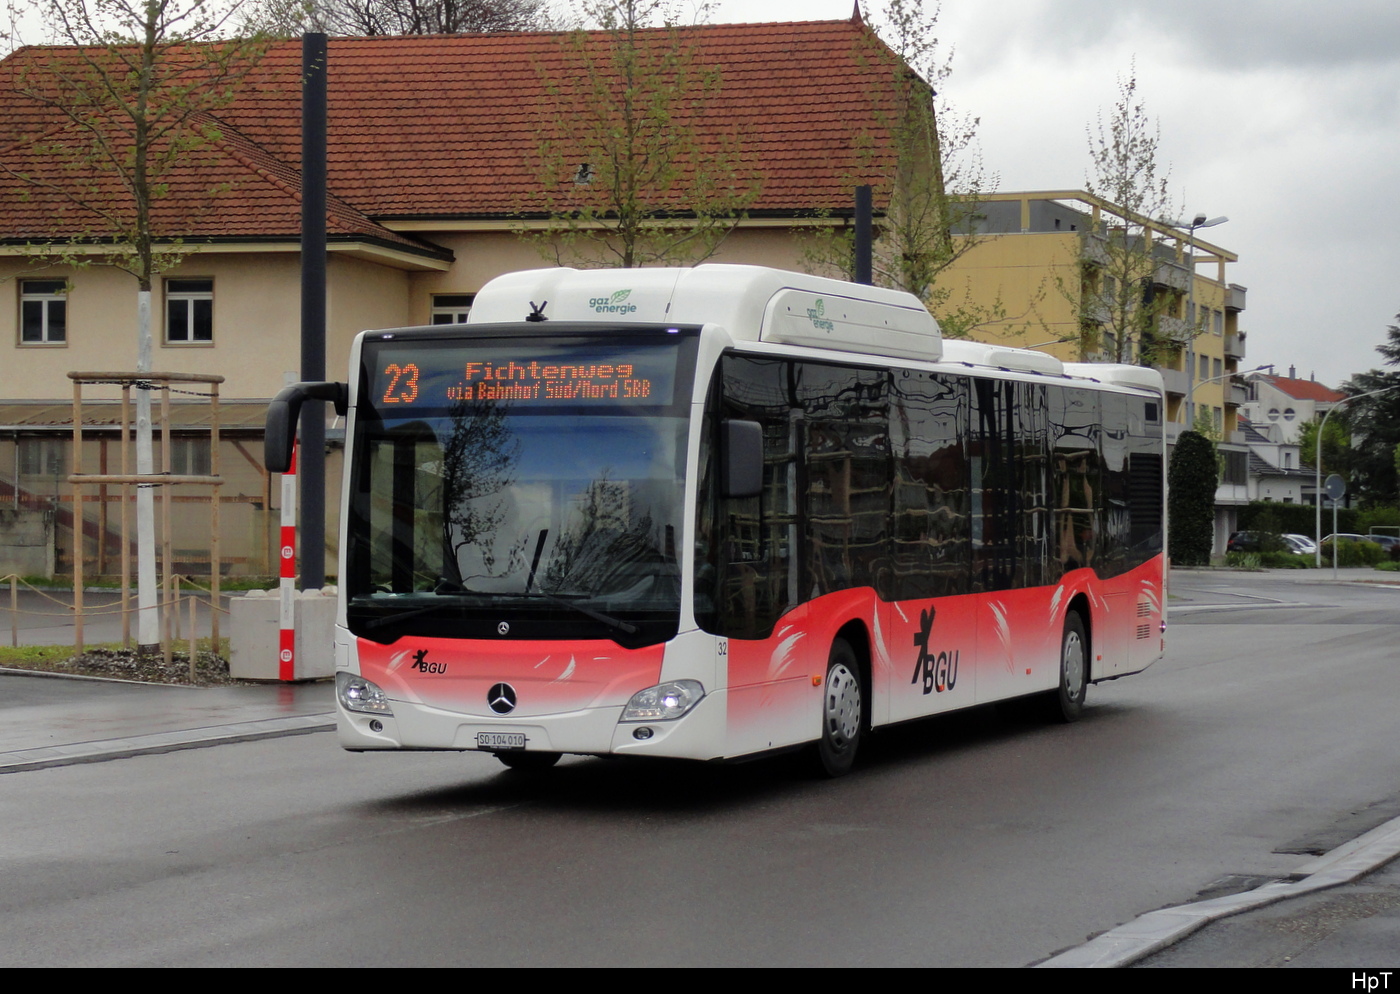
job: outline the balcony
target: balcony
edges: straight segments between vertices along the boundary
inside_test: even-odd
[[[1226,357],[1237,359],[1243,359],[1246,354],[1245,343],[1246,335],[1245,331],[1225,336],[1224,343],[1224,352]]]
[[[1239,312],[1246,309],[1246,287],[1236,284],[1228,284],[1225,301],[1225,310]]]
[[[1248,400],[1248,390],[1245,385],[1238,383],[1230,383],[1225,403],[1229,405],[1238,407],[1244,405]]]
[[[1194,338],[1192,325],[1185,319],[1164,315],[1157,318],[1157,332],[1161,337],[1180,344],[1184,344]]]
[[[1097,231],[1085,231],[1082,240],[1082,260],[1101,266],[1107,265],[1109,261],[1109,254],[1106,235]]]
[[[1163,378],[1165,390],[1169,394],[1184,396],[1190,388],[1187,373],[1181,370],[1167,369],[1160,369]]]
[[[1163,263],[1158,266],[1155,275],[1155,282],[1159,285],[1169,287],[1183,293],[1188,291],[1189,282],[1187,267],[1174,263]]]

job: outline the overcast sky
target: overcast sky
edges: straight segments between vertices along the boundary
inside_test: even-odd
[[[1240,255],[1227,277],[1250,290],[1240,326],[1249,333],[1244,369],[1268,362],[1335,386],[1354,373],[1381,365],[1375,350],[1400,310],[1400,6],[1395,0],[1174,0],[944,0],[939,38],[956,49],[952,76],[944,90],[959,110],[979,116],[984,161],[1003,191],[1083,188],[1088,152],[1085,127],[1116,101],[1118,76],[1136,62],[1140,94],[1161,126],[1161,149],[1184,217],[1227,215],[1230,222],[1208,231],[1209,240]],[[724,0],[715,21],[848,19],[853,0]]]

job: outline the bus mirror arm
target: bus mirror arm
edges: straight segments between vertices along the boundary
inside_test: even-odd
[[[762,491],[763,475],[763,445],[762,426],[755,421],[726,420],[722,422],[721,459],[723,496],[727,498],[747,498],[760,495]]]
[[[297,425],[302,405],[308,399],[331,401],[338,415],[344,415],[348,408],[348,384],[336,382],[302,382],[286,387],[278,393],[269,405],[265,421],[264,462],[268,472],[285,473],[290,469]]]

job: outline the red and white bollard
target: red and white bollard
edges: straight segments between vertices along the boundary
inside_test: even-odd
[[[280,610],[279,659],[278,674],[281,681],[295,680],[295,590],[296,568],[296,480],[297,446],[293,446],[290,468],[282,475],[281,488],[280,571],[279,576]]]

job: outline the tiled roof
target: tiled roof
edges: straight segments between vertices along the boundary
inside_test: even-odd
[[[1266,374],[1262,374],[1261,378],[1280,391],[1298,400],[1307,400],[1326,403],[1339,401],[1345,398],[1344,394],[1334,391],[1315,381]]]
[[[544,212],[550,203],[541,179],[542,144],[556,135],[560,114],[547,82],[582,78],[568,33],[497,34],[329,39],[328,184],[337,201],[330,209],[330,231],[387,234],[376,222],[414,218],[486,218]],[[698,107],[672,109],[694,125],[703,157],[734,141],[740,169],[761,191],[749,208],[750,214],[788,214],[847,208],[855,183],[876,180],[891,162],[877,121],[890,104],[889,54],[862,23],[851,21],[710,25],[680,29],[680,37],[695,50],[694,66],[720,68],[721,87]],[[161,230],[186,237],[294,234],[299,230],[301,43],[276,42],[243,81],[236,100],[216,111],[219,138],[176,168]],[[0,175],[0,197],[21,209],[0,211],[0,238],[48,237],[90,229],[94,219],[53,195],[32,191],[22,204],[16,179]],[[58,124],[52,114],[19,94],[7,93],[0,128],[0,164],[62,184],[61,165],[37,160],[23,139]],[[0,62],[0,87],[10,88],[23,68],[71,56],[75,50],[27,48]],[[655,29],[640,33],[644,44],[662,50],[674,45],[671,32]],[[609,36],[592,33],[584,49],[594,60],[605,54]],[[233,184],[212,199],[206,192],[218,181]],[[115,200],[119,191],[110,183],[101,191]]]
[[[153,201],[153,225],[156,231],[195,241],[208,238],[283,238],[295,240],[300,232],[301,175],[230,127],[210,118],[204,125],[215,138],[185,156],[179,167],[161,180],[170,184],[170,193]],[[7,205],[1,223],[6,238],[29,241],[87,237],[112,230],[93,204],[119,210],[129,224],[132,210],[115,173],[96,171],[83,178],[84,189],[74,198],[72,169],[59,157],[32,154],[30,146],[14,145],[0,150],[0,201]],[[327,203],[327,229],[329,239],[366,238],[409,250],[427,250],[425,244],[383,228],[333,194]],[[46,132],[45,143],[58,143],[72,136],[59,127]],[[12,170],[29,176],[28,182],[15,176]]]

